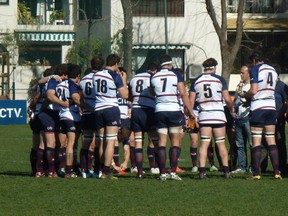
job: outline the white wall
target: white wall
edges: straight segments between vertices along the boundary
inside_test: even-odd
[[[13,32],[17,25],[17,8],[18,0],[10,0],[9,3],[9,5],[0,5],[0,33]]]
[[[218,61],[218,69],[217,73],[221,73],[222,63],[221,59],[219,41],[209,16],[206,11],[206,7],[204,1],[190,0],[185,0],[185,17],[168,17],[168,40],[170,44],[192,44],[191,49],[186,50],[185,63],[185,68],[190,64],[201,64],[206,58],[213,57]],[[133,17],[133,43],[146,44],[165,44],[165,24],[164,17]],[[123,28],[124,24],[123,19],[123,12],[121,2],[120,0],[112,0],[111,9],[111,36],[117,33],[119,29]],[[216,5],[216,11],[220,12],[220,2],[216,3],[214,2]]]

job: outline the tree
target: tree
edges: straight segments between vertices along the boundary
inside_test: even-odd
[[[86,68],[88,68],[92,57],[90,56],[99,55],[100,55],[103,47],[103,45],[101,41],[97,39],[91,37],[90,42],[86,39],[79,40],[76,46],[71,47],[68,52],[65,59],[67,63],[68,62],[73,62],[85,67]],[[87,53],[90,53],[90,55],[87,55]]]
[[[122,34],[123,32],[123,42],[124,52],[123,67],[129,72],[127,73],[131,73],[132,67],[132,52],[133,32],[133,18],[132,14],[133,10],[133,5],[131,0],[121,0],[124,16],[124,28]]]
[[[222,63],[222,75],[225,79],[229,86],[229,79],[231,72],[231,68],[233,68],[233,64],[235,60],[242,41],[243,27],[244,1],[238,1],[237,19],[236,24],[236,36],[234,42],[229,44],[227,38],[227,9],[226,0],[221,0],[221,24],[219,24],[212,0],[205,0],[207,12],[212,20],[213,25],[218,36],[220,44]]]
[[[98,13],[97,8],[92,8],[88,6],[91,5],[91,1],[93,0],[89,0],[88,2],[87,0],[88,7],[88,11],[86,11],[81,8],[78,9],[81,14],[83,15],[84,19],[84,21],[87,25],[87,41],[86,52],[87,50],[86,57],[86,62],[87,68],[90,63],[90,61],[95,53],[95,41],[97,41],[97,39],[95,40],[92,35],[93,35],[92,28],[97,22],[97,21],[93,15],[92,10],[96,10],[96,14],[100,17]],[[81,2],[78,0],[78,4]]]

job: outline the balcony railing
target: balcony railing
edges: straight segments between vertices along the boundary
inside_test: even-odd
[[[247,13],[265,14],[270,13],[281,13],[285,12],[286,8],[286,0],[282,0],[275,2],[277,1],[271,0],[245,0],[245,7],[244,12]],[[230,13],[237,13],[238,5],[238,1],[240,0],[227,0],[227,12]]]

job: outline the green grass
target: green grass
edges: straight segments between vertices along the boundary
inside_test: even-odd
[[[30,177],[30,171],[29,154],[31,146],[31,131],[27,125],[22,126],[13,125],[9,126],[0,126],[0,215],[118,215],[224,215],[285,215],[287,211],[287,196],[286,192],[287,184],[287,178],[280,181],[274,181],[269,165],[268,172],[264,174],[262,181],[250,181],[245,179],[250,175],[234,175],[232,180],[224,180],[221,173],[207,173],[211,178],[206,181],[198,181],[197,174],[189,173],[190,167],[189,145],[188,138],[184,140],[180,166],[188,171],[182,175],[183,181],[158,181],[155,176],[147,174],[145,179],[139,180],[132,174],[121,176],[118,180],[76,179],[60,179],[37,178]],[[147,160],[144,165],[147,167]]]

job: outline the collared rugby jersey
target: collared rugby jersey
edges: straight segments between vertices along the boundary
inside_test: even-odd
[[[155,94],[156,94],[156,103],[155,112],[168,111],[181,111],[181,107],[179,103],[178,94],[178,84],[179,82],[183,82],[183,78],[182,76],[179,72],[166,69],[161,69],[161,70],[154,74],[151,79],[151,85],[153,86]]]
[[[95,110],[99,110],[109,108],[114,106],[119,107],[118,103],[117,94],[117,89],[123,87],[123,83],[121,78],[120,75],[115,72],[114,72],[110,70],[105,69],[95,72],[94,74],[93,79],[93,89],[95,93],[96,101]]]
[[[68,108],[61,107],[59,115],[60,115],[60,119],[66,119],[76,121],[80,121],[80,116],[79,109],[78,105],[74,103],[72,99],[72,95],[76,93],[78,94],[79,92],[78,85],[74,82],[72,80],[68,79],[68,80],[63,81],[57,85],[56,89],[56,93],[58,98],[63,101],[67,101],[69,100],[70,107]]]
[[[196,93],[195,101],[199,103],[199,113],[198,118],[200,124],[222,124],[227,122],[226,117],[224,112],[222,90],[228,90],[226,82],[224,78],[214,73],[207,74],[203,73],[193,80],[190,90],[191,91]]]
[[[93,89],[93,80],[94,72],[90,72],[81,79],[79,86],[83,94],[84,98],[83,98],[85,103],[92,107],[95,107],[95,99],[96,101],[95,95],[95,91]],[[83,114],[88,114],[91,112],[85,109],[83,110]]]
[[[131,88],[129,89],[133,97],[132,108],[151,108],[155,109],[155,103],[156,105],[155,97],[151,95],[150,88],[150,81],[152,74],[152,73],[147,72],[144,72],[137,74],[131,78],[129,86]]]
[[[276,84],[278,80],[278,75],[273,67],[269,65],[265,64],[260,64],[253,67],[250,72],[251,84],[258,84],[258,90],[257,92],[252,98],[250,109],[252,111],[260,109],[269,109],[276,110],[275,99],[274,95],[275,91]]]

